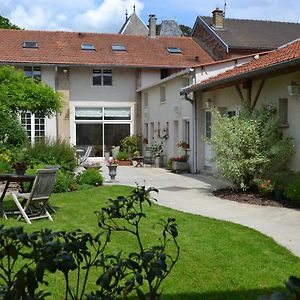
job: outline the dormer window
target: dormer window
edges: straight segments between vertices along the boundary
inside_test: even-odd
[[[167,47],[167,51],[172,54],[178,54],[182,53],[181,49],[177,47]]]
[[[118,45],[112,45],[112,50],[115,51],[126,51],[126,47],[125,46],[121,44],[116,44]]]
[[[37,49],[38,47],[38,46],[37,42],[33,41],[25,41],[23,44],[23,48],[33,49]]]
[[[94,45],[92,44],[87,43],[83,43],[82,45],[81,43],[81,50],[94,51],[96,50]]]

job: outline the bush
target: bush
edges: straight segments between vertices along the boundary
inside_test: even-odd
[[[300,203],[300,173],[296,174],[293,179],[288,183],[286,188],[284,191],[284,196],[293,200]]]
[[[260,110],[253,112],[246,112],[241,115],[230,118],[226,116],[221,116],[217,110],[213,111],[214,121],[212,127],[213,137],[207,141],[211,144],[215,155],[214,160],[222,176],[234,183],[237,188],[246,189],[253,185],[256,179],[284,168],[295,150],[290,137],[285,137],[280,130],[279,120],[273,107],[263,106]]]
[[[134,152],[138,151],[139,142],[140,138],[138,135],[131,135],[133,136],[128,136],[122,139],[121,142],[122,151],[123,151],[127,152],[130,157],[132,157]]]
[[[129,159],[128,153],[124,151],[120,151],[117,156],[117,160],[119,160],[124,161]]]
[[[85,170],[79,177],[78,181],[80,185],[84,185],[85,184],[93,186],[97,186],[102,185],[103,181],[103,177],[99,172],[98,170],[92,169],[87,169],[89,170]]]
[[[53,191],[55,193],[59,193],[68,192],[72,177],[69,173],[67,173],[61,170],[59,170],[56,176],[56,179],[54,184]]]
[[[273,192],[274,192],[275,186],[273,182],[269,179],[259,179],[255,182],[257,183],[257,188],[260,195],[264,197],[268,197],[272,196]]]
[[[33,145],[28,145],[25,154],[25,160],[33,164],[38,163],[43,163],[46,165],[59,165],[63,170],[68,171],[73,171],[77,163],[76,160],[75,149],[69,145],[69,143],[63,140],[56,140],[45,139],[38,142]]]

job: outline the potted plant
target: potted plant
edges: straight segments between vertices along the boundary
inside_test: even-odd
[[[179,155],[182,156],[186,155],[187,152],[189,148],[189,144],[187,142],[180,140],[182,141],[178,141],[176,144],[177,148],[178,146],[179,151]]]
[[[13,163],[12,168],[16,171],[14,172],[18,175],[24,175],[27,169],[27,165],[26,162],[22,161],[23,162],[19,162]]]
[[[138,150],[139,138],[139,136],[137,135],[131,135],[133,136],[128,136],[122,139],[121,141],[121,145],[122,151],[124,151],[128,153],[129,159],[132,159],[133,155],[134,152]]]
[[[179,173],[189,171],[188,157],[186,153],[185,155],[181,156],[175,157],[172,158],[172,171]]]
[[[120,146],[112,146],[112,157],[115,159],[117,159],[117,157],[120,151]]]
[[[154,158],[155,162],[155,167],[162,167],[163,163],[163,143],[161,142],[155,142],[152,147],[152,154]]]
[[[114,159],[109,159],[107,165],[109,171],[109,175],[111,179],[111,180],[115,180],[115,178],[117,174],[117,170],[118,164],[116,160]]]
[[[125,151],[120,151],[117,156],[116,158],[121,166],[131,166],[132,164],[132,160],[129,160],[129,156],[127,152]]]

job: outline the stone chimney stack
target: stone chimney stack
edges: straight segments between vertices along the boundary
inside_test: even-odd
[[[212,12],[213,16],[213,27],[216,29],[224,29],[224,20],[223,11],[219,8],[218,7]]]
[[[156,37],[156,20],[157,20],[155,15],[149,15],[149,37]]]

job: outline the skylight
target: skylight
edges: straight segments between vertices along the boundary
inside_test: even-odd
[[[178,54],[182,53],[181,49],[177,47],[167,47],[167,50],[169,53]]]
[[[94,50],[95,51],[96,50],[94,45],[92,44],[87,43],[83,43],[82,45],[81,43],[81,49],[84,50],[93,51]]]
[[[120,44],[116,45],[112,45],[112,50],[115,51],[126,51],[126,47],[124,45]]]
[[[23,44],[23,48],[37,49],[38,47],[38,46],[37,42],[33,41],[25,41]]]

